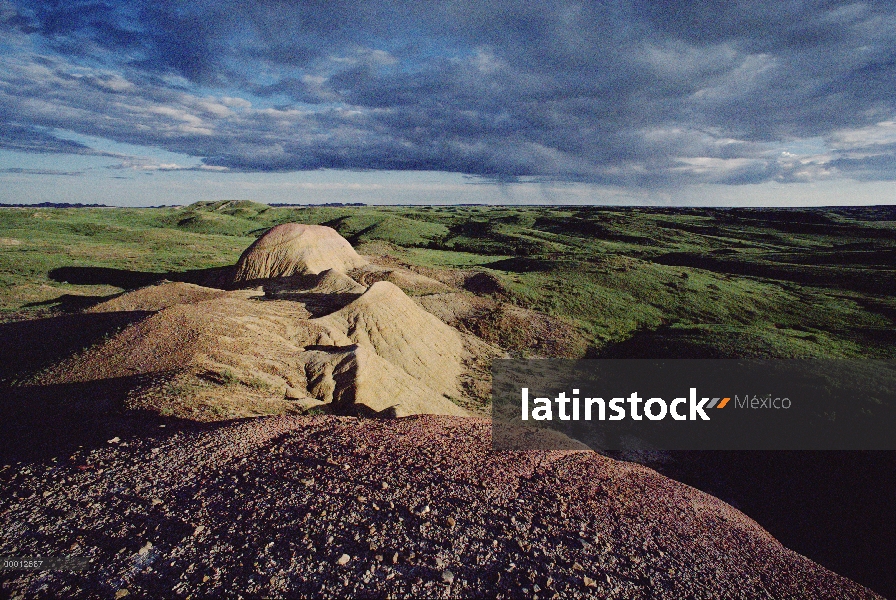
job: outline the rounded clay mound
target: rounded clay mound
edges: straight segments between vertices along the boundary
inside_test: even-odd
[[[368,263],[356,253],[351,244],[332,228],[324,226],[289,223],[274,227],[252,244],[242,255],[237,264],[234,282],[240,282],[289,276],[297,274],[317,274],[328,269],[343,273],[349,270],[364,266]]]
[[[363,295],[340,310],[316,320],[344,333],[355,343],[372,348],[375,353],[424,383],[438,393],[448,396],[459,396],[458,382],[463,369],[462,362],[466,354],[460,333],[424,310],[395,285],[386,281],[375,282]]]

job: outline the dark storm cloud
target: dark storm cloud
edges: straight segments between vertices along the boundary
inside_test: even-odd
[[[0,122],[0,149],[37,153],[52,153],[94,155],[106,155],[78,142],[59,138],[48,132],[36,127]]]
[[[57,128],[189,154],[214,167],[248,171],[284,171],[324,168],[441,170],[508,180],[521,177],[650,186],[694,182],[742,184],[769,180],[800,181],[843,175],[866,179],[892,179],[896,102],[896,7],[884,2],[663,2],[651,1],[522,3],[506,1],[420,2],[411,6],[385,2],[79,2],[59,0],[32,6],[4,4],[0,13],[12,50],[0,64],[0,115],[25,127]],[[20,134],[2,132],[3,146],[28,149]]]

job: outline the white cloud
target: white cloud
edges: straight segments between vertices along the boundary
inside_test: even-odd
[[[896,120],[886,120],[866,127],[851,129],[841,129],[833,132],[830,136],[829,140],[832,147],[845,150],[890,145],[896,144]]]

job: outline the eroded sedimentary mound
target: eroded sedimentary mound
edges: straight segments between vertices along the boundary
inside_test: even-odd
[[[340,272],[329,270],[317,275],[293,276],[277,284],[279,291],[271,298],[256,290],[225,291],[169,282],[126,293],[94,309],[150,311],[147,317],[127,327],[95,347],[48,369],[41,378],[43,385],[138,378],[129,400],[131,408],[146,409],[200,420],[286,412],[331,404],[337,412],[374,412],[400,416],[416,414],[467,415],[449,398],[462,399],[461,383],[467,352],[460,334],[425,311],[391,283],[381,282],[367,289]],[[325,304],[319,298],[338,300],[324,317],[316,314]]]
[[[228,291],[186,283],[164,282],[125,293],[94,306],[90,311],[146,313],[145,317],[112,334],[86,352],[71,357],[46,369],[38,382],[52,385],[116,380],[130,387],[126,401],[130,407],[202,420],[299,411],[326,405],[338,413],[378,413],[402,416],[417,414],[467,415],[467,409],[480,410],[488,396],[489,360],[503,351],[431,315],[426,304],[412,300],[405,291],[418,298],[455,288],[397,265],[383,266],[369,264],[332,228],[291,223],[275,227],[245,250],[236,267],[235,283],[254,282],[244,288]]]
[[[462,360],[465,352],[462,339],[458,332],[418,306],[394,284],[383,280],[374,284],[358,299],[336,312],[321,318],[319,322],[327,324],[342,332],[355,343],[372,348],[376,353],[422,382],[439,394],[449,396],[458,396],[458,379],[462,370]]]
[[[463,416],[468,413],[426,385],[433,383],[425,378],[421,381],[377,354],[375,350],[365,345],[347,346],[309,350],[302,357],[309,394],[325,403],[332,403],[338,408],[349,409],[354,405],[364,406],[377,413],[400,417],[418,414],[437,414]]]
[[[324,226],[289,223],[274,227],[252,244],[242,255],[237,264],[234,279],[236,283],[254,280],[289,276],[297,274],[316,274],[328,269],[343,272],[366,265],[367,261],[358,255],[347,240],[332,228]]]
[[[432,278],[398,266],[384,266],[373,264],[369,264],[350,272],[351,277],[367,287],[379,281],[387,281],[394,284],[409,294],[415,295],[442,293],[453,291],[451,287]]]
[[[307,299],[309,295],[326,296],[344,296],[351,295],[358,296],[366,291],[367,287],[359,283],[347,275],[332,269],[328,269],[320,273],[312,275],[296,275],[269,280],[264,284],[263,289],[266,297],[284,299],[296,298],[300,301]]]

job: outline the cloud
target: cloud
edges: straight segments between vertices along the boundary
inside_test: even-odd
[[[451,171],[509,181],[524,178],[652,187],[702,183],[798,182],[841,176],[885,180],[893,178],[893,124],[896,108],[896,8],[891,3],[810,1],[771,4],[757,1],[583,3],[568,1],[522,3],[505,0],[426,1],[409,5],[375,2],[200,1],[173,5],[136,1],[61,0],[51,3],[4,3],[0,17],[11,51],[0,59],[0,119],[10,123],[0,130],[0,146],[21,151],[89,153],[92,149],[47,135],[52,128],[185,154],[206,167],[239,171],[287,171],[325,168]],[[817,139],[824,149],[800,150],[800,140]]]
[[[80,176],[85,173],[82,171],[66,171],[50,169],[38,169],[16,168],[6,168],[0,169],[0,173],[9,174],[41,175],[75,176]]]
[[[9,122],[0,119],[0,149],[42,154],[51,153],[108,156],[108,153],[98,151],[78,142],[60,138],[40,127]]]

